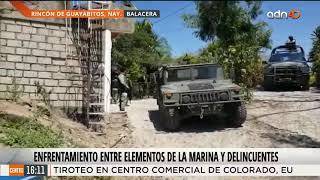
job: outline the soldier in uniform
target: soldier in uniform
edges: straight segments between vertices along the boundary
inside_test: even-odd
[[[127,101],[123,104],[127,105],[128,97],[129,91],[130,93],[130,88],[128,84],[128,80],[126,74],[126,69],[122,67],[120,69],[120,74],[118,76],[119,83],[119,87],[120,103],[119,101],[120,110],[122,111],[125,109],[122,109],[121,104],[124,102],[122,101]],[[126,93],[126,97],[123,97],[123,93]]]

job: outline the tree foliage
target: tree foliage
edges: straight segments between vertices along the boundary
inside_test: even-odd
[[[313,70],[320,73],[320,26],[319,26],[313,31],[312,36],[313,45],[309,53],[309,57],[314,63],[314,68]]]
[[[118,38],[113,42],[112,55],[113,63],[117,63],[121,66],[126,67],[129,71],[130,79],[134,81],[147,74],[155,70],[159,64],[167,62],[171,60],[171,49],[167,42],[165,38],[160,37],[154,32],[152,28],[152,24],[145,20],[135,24],[135,32],[132,34],[127,34],[123,35]]]
[[[197,14],[188,14],[183,16],[184,19],[188,26],[195,29],[195,35],[204,41],[209,42],[209,45],[201,51],[199,58],[199,62],[205,60],[218,63],[222,65],[227,72],[230,72],[232,68],[235,73],[235,81],[244,86],[250,88],[256,86],[262,78],[262,64],[260,56],[260,51],[266,48],[270,48],[270,42],[271,30],[269,30],[266,23],[257,21],[256,19],[261,12],[261,2],[253,1],[196,1]]]

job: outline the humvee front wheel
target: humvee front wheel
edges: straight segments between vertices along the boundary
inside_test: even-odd
[[[228,122],[231,126],[235,127],[239,127],[240,126],[245,122],[247,115],[246,107],[244,102],[239,102],[241,103],[235,103],[225,104],[224,106],[224,110],[228,117]]]
[[[171,116],[168,109],[166,108],[160,108],[160,115],[162,126],[167,130],[172,131],[176,131],[180,127],[180,123],[181,121],[177,112],[174,112]]]

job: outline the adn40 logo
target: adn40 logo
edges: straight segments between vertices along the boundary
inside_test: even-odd
[[[274,12],[271,11],[267,12],[267,17],[271,19],[287,19],[289,18],[296,19],[300,18],[301,15],[300,11],[296,10],[292,10],[289,12],[287,12],[279,10]]]

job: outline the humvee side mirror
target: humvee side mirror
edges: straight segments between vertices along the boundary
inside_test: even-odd
[[[266,60],[262,60],[262,64],[264,65],[268,64],[268,61]]]

